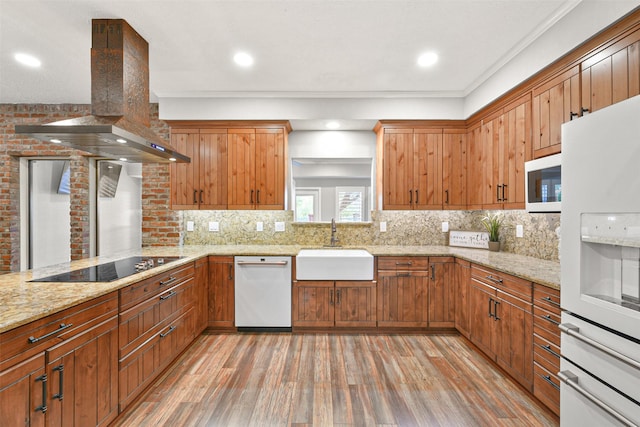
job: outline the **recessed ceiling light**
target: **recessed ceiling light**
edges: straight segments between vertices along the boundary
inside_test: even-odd
[[[330,121],[326,123],[325,126],[327,129],[334,130],[340,128],[340,124],[336,121]]]
[[[127,143],[127,140],[122,138],[119,138],[115,140],[117,141],[117,142],[122,144]]]
[[[174,162],[176,161],[176,158],[172,158],[174,157],[170,158],[169,157],[169,161]]]
[[[22,53],[16,53],[14,56],[15,60],[24,65],[35,68],[41,66],[41,61],[35,57],[34,56]]]
[[[50,142],[58,144],[62,142],[61,140],[57,139],[51,139]]]
[[[248,67],[252,65],[253,65],[254,61],[253,57],[247,53],[245,52],[240,52],[234,55],[234,62],[238,65],[244,67]]]
[[[434,52],[427,52],[425,53],[424,53],[419,56],[417,61],[419,66],[424,67],[428,67],[435,64],[438,60],[438,55]]]

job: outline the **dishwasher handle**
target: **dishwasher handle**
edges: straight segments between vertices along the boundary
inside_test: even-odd
[[[241,266],[286,266],[288,263],[288,261],[282,261],[262,262],[242,261],[238,261],[237,260],[236,265]]]

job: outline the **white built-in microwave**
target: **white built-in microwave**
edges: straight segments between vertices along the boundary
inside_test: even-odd
[[[537,159],[531,161],[525,162],[525,179],[526,201],[526,208],[527,212],[561,212],[562,191],[561,180],[561,154],[556,154],[550,156]]]

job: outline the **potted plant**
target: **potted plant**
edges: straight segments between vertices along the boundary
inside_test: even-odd
[[[499,239],[499,231],[502,224],[503,220],[502,216],[497,213],[493,214],[489,213],[481,219],[481,222],[489,234],[489,251],[499,251],[500,244]]]

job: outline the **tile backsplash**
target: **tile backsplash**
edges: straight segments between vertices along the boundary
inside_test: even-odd
[[[330,223],[293,223],[293,211],[183,211],[183,245],[261,244],[322,246],[330,243]],[[484,231],[479,220],[488,212],[484,211],[373,211],[371,223],[347,224],[337,223],[337,235],[341,246],[376,245],[448,245],[448,232],[442,232],[442,223],[447,221],[450,230]],[[499,211],[504,217],[500,240],[502,251],[558,262],[560,214],[532,214],[519,210]],[[516,238],[516,225],[523,225],[524,237]],[[219,231],[209,231],[209,222],[218,222]],[[284,231],[275,231],[276,222],[284,223]],[[195,231],[187,231],[187,221],[193,221]],[[386,222],[387,232],[380,232],[380,222]],[[264,231],[257,231],[257,222],[262,222]]]

